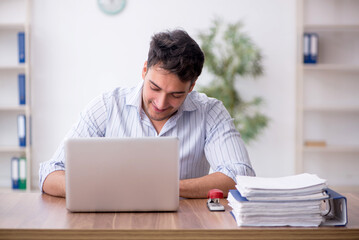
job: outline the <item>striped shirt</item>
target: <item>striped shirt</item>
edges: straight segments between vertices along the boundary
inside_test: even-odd
[[[216,99],[207,97],[205,94],[194,91],[190,92],[176,114],[169,118],[158,134],[156,130],[142,108],[142,95],[143,81],[135,87],[129,88],[117,88],[96,98],[81,112],[79,121],[73,127],[66,136],[51,159],[40,164],[39,174],[40,190],[47,175],[54,171],[65,170],[64,142],[67,138],[90,137],[150,137],[173,136],[178,138],[180,143],[180,179],[197,178],[208,174],[211,167],[214,172],[220,172],[230,177],[235,181],[235,175],[247,175],[254,176],[255,174],[250,162],[248,154],[239,133],[235,128],[232,119],[222,103]]]

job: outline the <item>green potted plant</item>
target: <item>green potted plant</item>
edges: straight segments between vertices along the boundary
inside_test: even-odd
[[[217,19],[213,21],[209,31],[200,33],[199,38],[201,43],[201,47],[205,55],[205,62],[204,66],[213,78],[208,86],[200,86],[199,91],[206,93],[209,97],[213,97],[221,100],[234,120],[234,124],[245,142],[249,143],[257,138],[258,136],[267,125],[269,120],[265,115],[259,112],[259,108],[263,103],[262,97],[255,97],[249,101],[243,99],[235,87],[235,83],[241,79],[249,76],[255,78],[263,74],[262,57],[259,49],[253,42],[249,36],[242,31],[242,22],[224,25],[222,21]]]

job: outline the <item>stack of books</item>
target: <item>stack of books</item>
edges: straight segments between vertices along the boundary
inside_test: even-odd
[[[317,176],[312,174],[305,173],[303,174],[278,178],[266,178],[243,176],[236,176],[237,181],[236,190],[230,190],[228,197],[229,205],[232,209],[231,213],[235,219],[238,226],[291,226],[312,227],[319,226],[322,221],[322,200],[330,198],[325,190],[327,187],[326,180],[321,179]]]

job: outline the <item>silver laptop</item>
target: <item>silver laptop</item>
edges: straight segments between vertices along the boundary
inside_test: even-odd
[[[83,138],[69,139],[65,142],[66,166],[66,208],[73,212],[101,212],[124,211],[177,211],[179,204],[179,142],[177,138],[171,137],[150,137],[146,138]]]

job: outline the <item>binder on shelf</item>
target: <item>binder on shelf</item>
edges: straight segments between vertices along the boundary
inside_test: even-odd
[[[26,183],[27,179],[26,172],[26,158],[22,157],[20,157],[19,160],[19,189],[26,189]]]
[[[26,89],[25,74],[18,74],[18,82],[19,98],[19,104],[21,105],[25,105],[26,103]]]
[[[23,32],[19,32],[18,35],[18,45],[19,59],[19,63],[25,63],[25,33]]]
[[[317,63],[318,51],[318,35],[314,33],[312,33],[310,37],[310,62],[313,63]]]
[[[310,34],[306,33],[304,33],[303,40],[303,53],[304,63],[309,63],[310,59],[309,55],[310,53]]]
[[[318,57],[318,35],[315,33],[304,33],[303,40],[303,59],[305,64],[313,64],[317,63]]]
[[[11,171],[12,187],[14,189],[18,189],[19,187],[19,159],[17,157],[13,157],[11,160]]]
[[[26,147],[26,119],[25,115],[21,114],[23,115],[18,115],[18,130],[19,146],[22,147]]]

